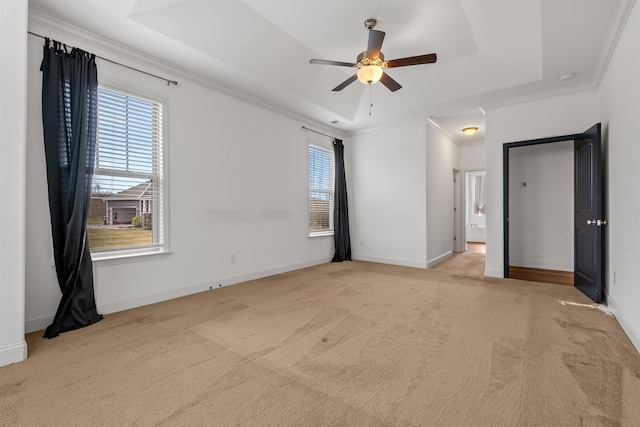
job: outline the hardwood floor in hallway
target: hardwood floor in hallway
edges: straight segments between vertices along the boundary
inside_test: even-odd
[[[467,252],[477,253],[481,253],[485,254],[486,252],[486,243],[480,242],[468,242],[466,243],[467,247]]]

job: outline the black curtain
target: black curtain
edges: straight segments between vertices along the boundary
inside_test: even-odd
[[[335,253],[332,262],[341,262],[347,260],[351,260],[351,249],[349,229],[348,209],[347,198],[347,188],[344,161],[344,148],[342,140],[336,139],[334,143],[335,173],[334,212],[334,239]]]
[[[45,331],[45,338],[53,338],[61,333],[89,325],[103,319],[97,312],[95,303],[92,264],[86,227],[95,154],[97,115],[97,70],[94,55],[75,48],[69,49],[58,42],[46,39],[41,69],[43,73],[42,110],[49,201],[56,272],[62,296],[52,324]]]

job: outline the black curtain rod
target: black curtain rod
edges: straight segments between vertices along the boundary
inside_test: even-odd
[[[334,137],[323,133],[306,127],[304,126],[302,126],[302,129],[316,133],[333,139],[339,139],[341,138]]]
[[[112,63],[132,70],[154,77],[167,82],[167,87],[171,84],[178,85],[178,82],[175,80],[170,80],[166,78],[141,70],[106,58],[96,55],[94,55],[98,58],[104,61]],[[47,39],[47,37],[28,31],[28,34],[44,39]]]

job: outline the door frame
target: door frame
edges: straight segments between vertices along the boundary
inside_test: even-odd
[[[473,207],[468,205],[468,194],[467,194],[470,189],[467,185],[468,183],[468,174],[476,172],[485,172],[485,179],[486,177],[486,168],[475,168],[471,169],[464,169],[464,176],[462,194],[464,209],[462,213],[463,220],[464,224],[464,244],[466,249],[467,237],[466,233],[467,229],[468,211]],[[487,245],[486,230],[485,231],[485,245]],[[485,230],[486,228],[486,220],[485,222]]]
[[[465,230],[463,226],[463,214],[464,210],[461,206],[462,202],[463,184],[461,176],[464,173],[458,169],[453,168],[453,205],[452,209],[453,215],[453,239],[454,239],[452,247],[454,252],[466,252],[465,235]]]
[[[552,143],[568,141],[573,141],[583,134],[572,134],[570,135],[558,136],[507,143],[503,143],[503,246],[504,250],[503,257],[504,278],[509,278],[509,190],[509,150],[514,148]]]

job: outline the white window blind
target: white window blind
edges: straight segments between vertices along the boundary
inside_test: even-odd
[[[309,144],[308,149],[308,169],[309,191],[309,231],[310,235],[315,235],[328,234],[333,232],[334,180],[334,155],[333,150],[327,149],[313,144]]]
[[[108,251],[162,246],[164,242],[163,155],[163,143],[162,104],[138,98],[99,87],[98,96],[98,124],[94,171],[89,218],[87,226],[91,251]]]

